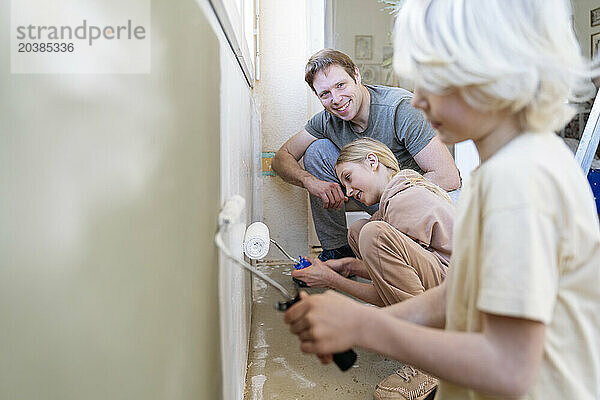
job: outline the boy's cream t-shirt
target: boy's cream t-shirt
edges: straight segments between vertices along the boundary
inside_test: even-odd
[[[540,321],[546,325],[543,359],[535,382],[526,398],[537,399],[599,399],[600,382],[600,234],[598,218],[589,184],[567,147],[555,134],[532,133],[519,136],[506,145],[476,170],[461,193],[454,230],[454,249],[448,276],[447,321],[446,330],[476,332],[481,330],[481,317],[483,312]],[[487,399],[486,395],[441,381],[436,399]],[[512,371],[497,371],[508,375]]]

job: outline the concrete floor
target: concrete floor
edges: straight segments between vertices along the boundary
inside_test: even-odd
[[[253,283],[254,290],[253,299],[252,324],[247,375],[244,400],[299,399],[307,400],[314,399],[336,399],[359,400],[370,399],[377,383],[401,367],[400,363],[360,349],[355,349],[358,355],[357,363],[348,372],[342,372],[333,364],[323,366],[315,356],[302,354],[299,348],[299,340],[290,333],[283,321],[283,313],[274,310],[274,303],[283,299],[279,292],[255,277]],[[292,264],[288,263],[259,263],[258,268],[283,285],[293,294],[294,287],[291,277]],[[307,289],[309,293],[319,292],[319,289]]]

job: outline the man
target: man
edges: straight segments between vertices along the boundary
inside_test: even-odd
[[[346,197],[335,174],[334,165],[340,150],[345,144],[362,137],[371,137],[384,143],[392,150],[402,168],[411,168],[421,173],[428,179],[448,191],[457,189],[460,184],[459,173],[447,148],[435,137],[435,133],[422,114],[411,106],[412,94],[404,89],[381,86],[367,86],[362,83],[359,70],[352,60],[344,53],[331,49],[323,49],[310,58],[305,69],[305,80],[320,100],[325,109],[311,118],[303,129],[287,141],[277,152],[271,166],[286,182],[308,189],[315,228],[323,249],[319,257],[322,261],[354,255],[348,245],[345,212]],[[363,209],[372,214],[377,210],[377,205],[369,207],[357,202]],[[304,170],[297,162],[304,156]]]

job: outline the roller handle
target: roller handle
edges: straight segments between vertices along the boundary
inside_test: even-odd
[[[347,371],[355,362],[357,358],[357,354],[351,349],[347,350],[348,351],[333,354],[333,360],[338,367],[342,371]],[[276,308],[280,311],[285,311],[291,307],[294,304],[300,300],[299,294],[293,299],[285,302],[279,301],[281,302],[276,303]]]
[[[333,359],[334,361],[341,371],[347,371],[355,362],[357,358],[357,354],[351,349],[341,353],[337,353],[333,354]]]
[[[301,256],[300,255],[298,262],[294,265],[294,269],[299,270],[303,269],[312,265],[309,260]],[[292,278],[295,283],[300,287],[310,287],[305,282],[296,278]]]

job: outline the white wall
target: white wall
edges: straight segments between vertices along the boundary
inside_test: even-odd
[[[590,10],[600,7],[600,0],[572,0],[572,5],[575,27],[575,31],[584,55],[588,58],[590,58],[591,45],[590,41],[591,39],[591,35],[600,32],[600,24],[593,27],[590,26]]]
[[[235,195],[242,196],[245,200],[245,207],[239,221],[223,232],[223,238],[231,253],[243,260],[242,245],[246,226],[255,220],[261,219],[262,207],[262,191],[260,176],[260,121],[259,104],[254,99],[250,87],[222,28],[222,24],[229,25],[242,30],[244,23],[253,21],[253,14],[244,19],[238,12],[237,4],[226,1],[220,4],[221,10],[227,10],[232,13],[223,12],[217,16],[206,0],[196,0],[209,17],[209,21],[217,34],[220,44],[220,161],[220,204],[223,205]],[[220,253],[219,258],[219,277],[218,281],[221,337],[222,391],[224,400],[239,400],[243,399],[248,352],[251,318],[251,280],[248,272]],[[252,47],[241,42],[247,38],[239,32],[235,39],[241,47]],[[253,60],[245,59],[246,67],[252,64]]]
[[[8,35],[1,35],[0,95],[0,221],[0,350],[0,399],[221,399],[221,381],[217,279],[217,252],[213,244],[219,206],[220,145],[219,132],[219,43],[202,12],[192,0],[180,0],[176,4],[155,0],[152,5],[152,73],[147,75],[10,75]],[[10,27],[8,6],[0,8],[1,26]],[[96,1],[88,16],[102,11],[102,2]]]
[[[413,90],[413,85],[411,81],[397,77],[390,66],[384,68],[382,65],[388,55],[383,52],[384,47],[393,48],[391,34],[394,24],[394,16],[390,14],[389,10],[385,9],[385,5],[377,0],[330,0],[332,11],[331,29],[333,38],[326,38],[335,48],[349,55],[359,67],[364,78],[368,77],[365,66],[370,65],[372,69],[376,70],[378,79],[368,83],[403,87],[409,90]],[[372,36],[372,59],[358,59],[355,50],[355,38],[358,35]]]
[[[259,173],[254,162],[260,156],[260,152],[254,150],[255,142],[260,142],[260,132],[253,128],[253,102],[251,91],[226,41],[221,40],[221,49],[221,201],[222,205],[234,195],[238,194],[246,199],[246,207],[242,220],[243,224],[228,239],[232,252],[243,259],[242,244],[245,228],[250,223],[254,202],[253,196],[261,189],[253,186],[259,179],[252,179]],[[247,361],[251,314],[251,286],[249,273],[227,258],[220,256],[220,269],[219,278],[222,339],[223,387],[224,399],[242,399]]]
[[[261,60],[261,79],[257,82],[256,93],[261,105],[263,152],[277,151],[286,140],[304,127],[308,118],[307,111],[307,86],[304,80],[304,67],[308,58],[306,18],[306,2],[294,0],[260,0]],[[307,223],[308,203],[305,190],[285,183],[279,177],[265,176],[263,180],[263,193],[264,221],[270,229],[270,235],[293,256],[306,255],[308,250]],[[269,252],[270,259],[283,259],[276,248]]]
[[[390,34],[393,28],[394,20],[393,16],[383,9],[385,5],[376,0],[334,0],[334,42],[335,48],[349,55],[357,64],[364,63],[377,63],[381,64],[383,55],[382,50],[384,45],[392,45],[392,38]],[[355,35],[369,35],[373,37],[373,57],[369,60],[363,60],[355,59]]]

